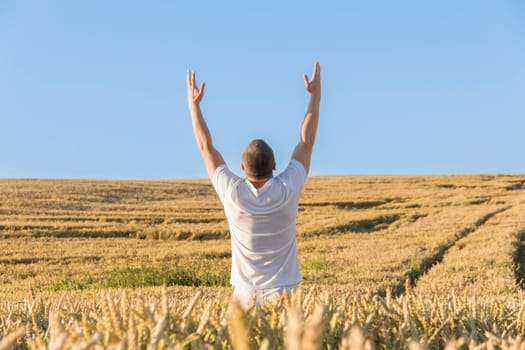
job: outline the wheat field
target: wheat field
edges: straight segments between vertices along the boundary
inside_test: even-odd
[[[365,176],[309,178],[300,202],[297,224],[299,257],[303,279],[298,293],[258,309],[241,310],[232,300],[229,284],[230,248],[227,223],[221,206],[208,180],[140,181],[0,179],[0,348],[43,349],[172,349],[184,348],[391,349],[477,349],[508,348],[525,349],[525,298],[522,291],[525,272],[525,175],[449,175],[445,176]]]

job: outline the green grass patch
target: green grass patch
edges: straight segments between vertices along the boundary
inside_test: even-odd
[[[309,260],[308,260],[302,264],[302,269],[305,271],[316,271],[325,272],[329,271],[333,269],[333,264],[328,261],[327,261],[326,257],[322,256],[318,257],[315,257]]]
[[[226,267],[216,266],[187,267],[175,266],[162,266],[158,267],[139,267],[119,269],[115,269],[102,273],[98,276],[94,276],[88,273],[79,276],[65,275],[57,281],[51,284],[51,290],[55,291],[64,290],[81,290],[95,288],[133,288],[163,286],[189,286],[200,287],[223,286],[229,286],[230,273]]]

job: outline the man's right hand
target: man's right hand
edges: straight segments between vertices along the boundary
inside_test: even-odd
[[[320,63],[316,62],[314,66],[314,69],[312,75],[312,79],[310,80],[308,79],[308,75],[304,73],[304,80],[306,89],[311,96],[320,97],[321,92],[320,71]]]
[[[188,102],[190,106],[193,104],[198,105],[202,99],[204,94],[204,89],[205,85],[203,81],[198,89],[197,86],[195,76],[195,72],[191,72],[189,69],[187,72],[187,82],[188,98]]]

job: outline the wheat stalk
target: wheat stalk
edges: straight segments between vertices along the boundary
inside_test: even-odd
[[[25,335],[26,331],[24,328],[19,328],[6,336],[3,340],[0,341],[0,350],[10,350],[17,342],[17,341]]]

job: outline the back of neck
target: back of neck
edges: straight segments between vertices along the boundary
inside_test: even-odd
[[[247,178],[248,181],[257,189],[259,189],[265,185],[271,178],[272,177],[267,177],[269,178],[261,179],[257,179]]]

